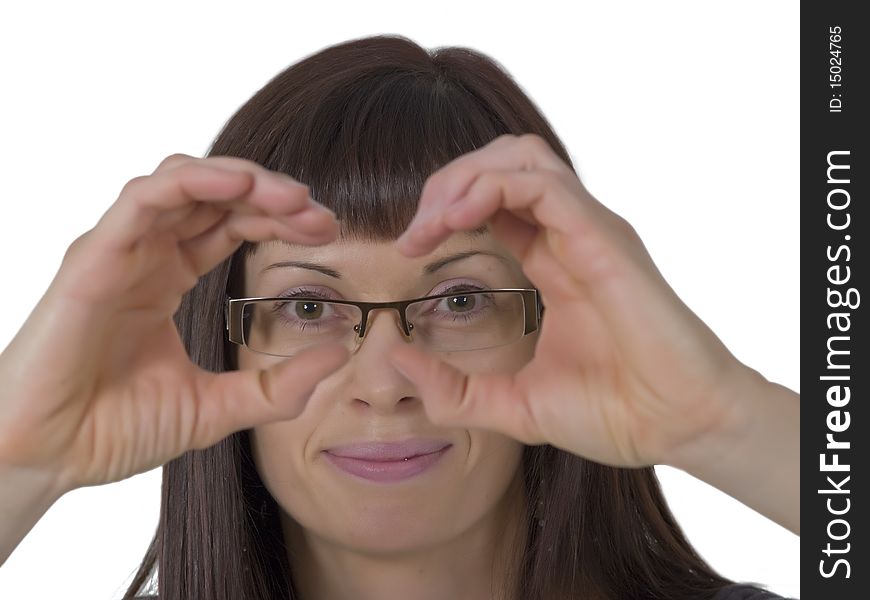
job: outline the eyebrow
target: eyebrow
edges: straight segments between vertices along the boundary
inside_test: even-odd
[[[422,274],[428,276],[447,265],[466,258],[477,255],[484,255],[493,257],[498,259],[509,266],[509,260],[501,254],[484,250],[471,250],[457,253],[445,256],[429,263],[423,267]],[[317,271],[336,279],[342,279],[342,274],[338,271],[325,265],[319,263],[308,261],[299,261],[291,260],[289,261],[282,261],[269,265],[260,271],[261,274],[269,270],[277,268],[300,268]]]

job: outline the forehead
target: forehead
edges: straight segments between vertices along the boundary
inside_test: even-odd
[[[245,279],[248,286],[270,285],[281,281],[294,274],[312,276],[327,284],[349,285],[355,288],[372,289],[384,286],[391,288],[409,288],[427,280],[468,272],[483,273],[501,273],[497,279],[527,281],[520,266],[507,249],[488,231],[471,235],[461,231],[452,235],[430,253],[422,256],[409,258],[399,252],[394,240],[382,241],[340,239],[318,246],[311,246],[289,243],[282,240],[272,240],[259,244],[248,258],[245,267]]]
[[[385,258],[391,256],[408,264],[426,264],[441,256],[466,251],[477,250],[497,253],[512,260],[510,253],[486,230],[456,232],[443,242],[429,254],[413,258],[406,257],[397,250],[395,240],[378,240],[362,239],[340,236],[332,242],[318,246],[312,246],[290,242],[285,240],[269,240],[257,244],[248,258],[248,265],[267,264],[271,261],[284,259],[289,257],[301,259],[309,258],[349,265],[362,262],[366,263],[376,257]]]

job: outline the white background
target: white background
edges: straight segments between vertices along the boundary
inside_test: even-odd
[[[272,76],[306,55],[343,40],[381,33],[403,34],[426,47],[461,45],[483,51],[505,66],[551,121],[592,193],[635,226],[668,282],[739,358],[771,379],[799,392],[799,3],[595,2],[472,3],[443,1],[436,3],[234,3],[148,2],[135,8],[107,2],[4,3],[0,10],[2,217],[0,221],[0,277],[2,284],[1,348],[9,342],[56,273],[67,245],[96,222],[131,177],[150,173],[164,156],[178,151],[201,157],[226,119]],[[160,469],[115,484],[71,492],[53,506],[0,569],[0,598],[119,598],[152,537],[158,520]],[[763,583],[782,595],[799,595],[799,538],[709,486],[673,469],[658,467],[666,495],[688,536],[704,557],[729,578]]]

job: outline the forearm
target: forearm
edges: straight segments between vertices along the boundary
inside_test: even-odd
[[[726,401],[732,403],[734,408],[730,422],[720,431],[714,433],[698,445],[704,449],[691,453],[685,453],[682,459],[677,459],[670,465],[677,467],[721,490],[796,534],[800,532],[800,395],[785,387],[769,381],[755,371],[747,369],[745,377],[739,378],[727,393]]]
[[[54,479],[36,471],[10,467],[0,464],[0,566],[4,563],[21,541],[49,508],[63,495]]]

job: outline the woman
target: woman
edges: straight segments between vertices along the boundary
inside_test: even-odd
[[[229,120],[205,159],[173,154],[150,175],[132,179],[99,222],[71,245],[50,288],[0,358],[0,496],[0,562],[59,496],[78,487],[111,482],[165,464],[159,528],[126,597],[147,593],[155,575],[160,598],[775,598],[755,587],[733,585],[704,562],[685,539],[663,499],[651,464],[683,468],[798,533],[798,396],[739,362],[667,286],[631,225],[589,195],[575,174],[567,152],[536,107],[493,61],[465,48],[446,48],[431,54],[403,37],[380,36],[338,44],[306,58],[274,78]]]

